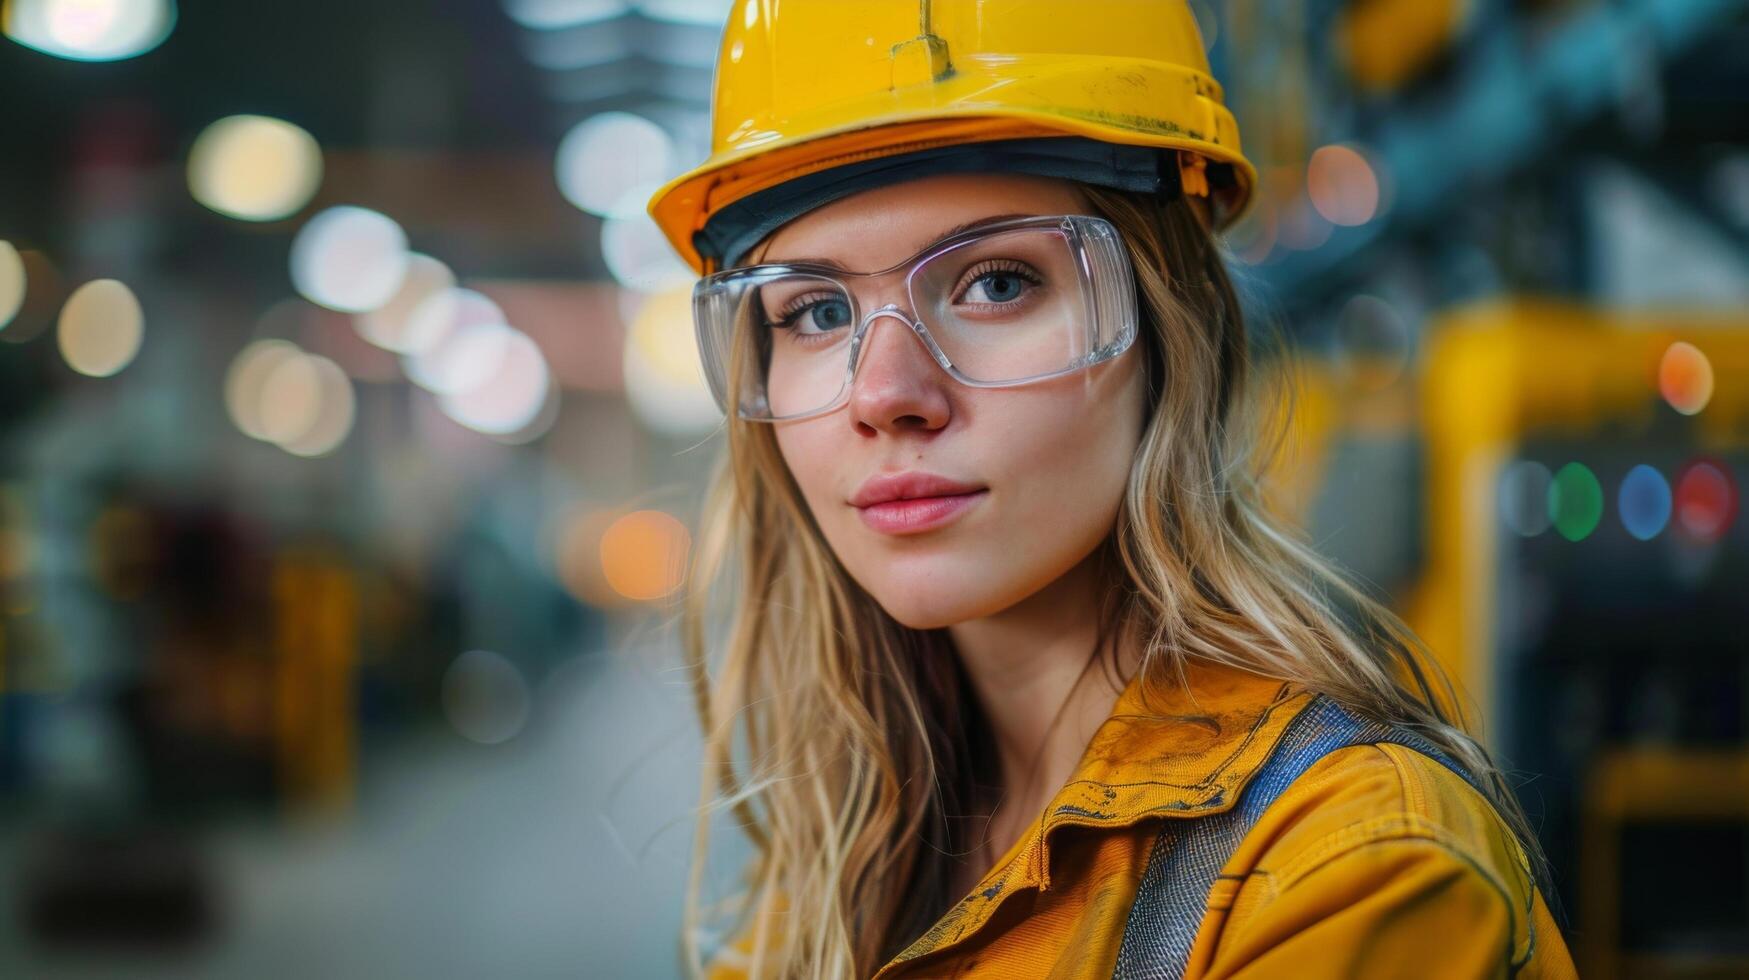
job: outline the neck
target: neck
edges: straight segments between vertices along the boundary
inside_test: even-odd
[[[986,859],[1002,854],[1069,778],[1096,729],[1109,715],[1122,687],[1096,654],[1103,583],[1098,571],[1097,553],[1030,598],[993,616],[951,626],[954,644],[989,727],[999,766],[1001,798],[990,818]],[[1136,665],[1131,645],[1116,638],[1119,677],[1128,678]]]

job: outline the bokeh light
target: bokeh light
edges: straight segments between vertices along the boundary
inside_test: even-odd
[[[455,275],[444,262],[422,253],[409,253],[405,273],[399,287],[387,302],[376,309],[355,315],[354,324],[360,335],[373,344],[391,351],[405,353],[418,349],[421,341],[428,342],[436,337],[420,338],[414,331],[416,312],[427,299],[455,286]],[[441,320],[432,326],[433,333],[447,332],[449,324]]]
[[[628,12],[627,0],[504,0],[503,6],[509,17],[521,27],[539,31],[556,31],[595,23],[623,15]]]
[[[1633,537],[1643,541],[1649,540],[1659,534],[1667,524],[1672,512],[1672,493],[1668,483],[1657,469],[1649,465],[1641,464],[1632,468],[1623,480],[1618,493],[1618,508],[1623,525]]]
[[[534,341],[519,331],[510,330],[506,338],[506,347],[492,376],[464,391],[440,396],[439,403],[443,412],[459,424],[489,435],[511,435],[526,429],[537,419],[550,394],[549,389],[553,382],[544,356]]]
[[[1499,507],[1502,519],[1514,532],[1524,537],[1534,537],[1547,531],[1551,523],[1549,503],[1553,477],[1547,466],[1532,460],[1519,460],[1507,466],[1503,471],[1499,486]]]
[[[303,457],[318,457],[329,454],[342,444],[351,431],[355,415],[356,400],[351,380],[334,361],[321,356],[307,355],[303,359],[315,373],[317,398],[315,413],[303,431],[281,440],[279,444],[286,452]]]
[[[734,5],[723,0],[639,0],[638,6],[642,15],[652,20],[702,27],[721,28]],[[756,20],[760,4],[750,2],[743,6],[746,26],[752,27]]]
[[[100,279],[84,284],[70,296],[62,310],[58,325],[59,348],[67,364],[77,372],[94,377],[108,377],[130,364],[138,352],[143,338],[144,316],[137,298],[125,284],[113,279]]]
[[[441,688],[441,699],[446,718],[458,734],[480,744],[498,744],[513,738],[523,729],[529,716],[531,700],[527,682],[514,664],[500,654],[484,650],[472,650],[459,655],[445,671]]]
[[[1722,466],[1714,462],[1702,460],[1689,464],[1680,475],[1676,484],[1674,507],[1678,523],[1691,538],[1701,542],[1711,542],[1723,537],[1733,523],[1738,508],[1738,495],[1734,480]]]
[[[1378,178],[1365,156],[1353,147],[1339,144],[1321,147],[1312,154],[1307,167],[1307,195],[1319,214],[1333,224],[1345,226],[1358,226],[1370,221],[1378,212],[1380,197]]]
[[[380,308],[394,296],[404,280],[409,262],[406,235],[398,224],[383,214],[361,207],[345,205],[330,208],[312,217],[299,231],[291,247],[291,277],[298,292],[317,304],[344,312],[360,313]]]
[[[169,36],[176,22],[176,4],[170,0],[8,0],[0,14],[0,26],[9,37],[21,44],[58,57],[82,61],[110,61],[136,57],[158,46]]]
[[[23,305],[27,287],[27,279],[25,267],[19,251],[9,242],[0,239],[0,331],[10,324]]]
[[[674,435],[692,435],[710,431],[719,425],[723,416],[709,390],[694,338],[690,289],[677,289],[647,297],[633,317],[624,349],[624,374],[627,398],[638,418],[654,431]]]
[[[1599,524],[1604,508],[1604,499],[1601,485],[1593,472],[1583,464],[1572,461],[1557,471],[1549,488],[1548,501],[1548,512],[1555,529],[1570,541],[1578,542],[1589,536]]]
[[[603,258],[615,280],[625,287],[642,292],[653,293],[691,284],[698,277],[677,255],[653,220],[641,214],[630,217],[610,217],[602,223],[601,244]]]
[[[436,394],[459,394],[470,391],[492,379],[501,368],[509,354],[516,332],[503,322],[471,322],[451,332],[437,343],[422,351],[403,359],[409,380]]]
[[[1661,359],[1658,374],[1659,389],[1666,401],[1677,411],[1686,415],[1695,415],[1704,409],[1713,396],[1715,380],[1711,362],[1699,348],[1686,342],[1679,341],[1669,345]]]
[[[521,445],[534,441],[547,433],[557,423],[561,406],[561,385],[549,374],[550,383],[545,386],[545,398],[529,420],[524,425],[507,432],[491,432],[485,433],[494,441],[507,445]]]
[[[283,360],[302,356],[302,351],[293,343],[279,339],[265,339],[249,343],[232,361],[226,375],[225,398],[228,413],[239,430],[254,439],[269,441],[270,437],[262,419],[262,397],[266,379]]]
[[[226,117],[209,125],[195,140],[188,158],[188,184],[195,199],[215,212],[248,221],[272,221],[291,215],[306,205],[322,182],[322,153],[315,139],[302,128],[279,119],[248,114]]]
[[[669,174],[673,166],[674,146],[668,133],[649,119],[627,112],[613,111],[595,115],[574,126],[559,143],[555,165],[557,182],[563,196],[580,209],[601,216],[634,217],[643,215],[648,197]]]
[[[500,324],[507,321],[501,308],[487,296],[472,289],[453,287],[430,292],[408,315],[397,339],[396,348],[404,353],[403,366],[420,354],[436,347],[452,336],[476,324]]]
[[[314,356],[300,351],[295,355],[277,359],[262,379],[258,425],[267,441],[282,443],[300,438],[313,429],[320,416],[324,385],[321,371]]]
[[[671,515],[656,510],[640,510],[625,515],[612,522],[602,534],[600,552],[602,571],[609,587],[625,598],[640,601],[660,599],[675,592],[683,582],[690,546],[690,536],[684,525]]]

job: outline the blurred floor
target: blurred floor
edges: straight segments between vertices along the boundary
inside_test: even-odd
[[[473,746],[451,738],[404,742],[367,760],[356,814],[345,821],[293,828],[269,823],[223,833],[204,842],[220,885],[223,920],[214,941],[184,954],[145,958],[130,950],[107,955],[45,952],[21,936],[15,873],[0,882],[0,903],[7,914],[0,935],[0,977],[518,977],[662,977],[678,975],[674,951],[697,786],[697,729],[676,657],[621,654],[581,657],[557,669],[538,689],[530,724],[515,740],[498,746]],[[12,828],[0,844],[5,866],[15,868],[26,841]]]

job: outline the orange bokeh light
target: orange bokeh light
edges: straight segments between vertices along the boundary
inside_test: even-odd
[[[1322,147],[1313,153],[1308,163],[1306,175],[1306,189],[1313,206],[1322,217],[1336,225],[1357,226],[1369,221],[1378,213],[1380,197],[1379,183],[1373,168],[1359,151],[1349,146],[1336,144]]]
[[[1658,382],[1661,394],[1674,409],[1685,415],[1694,415],[1703,410],[1712,397],[1715,382],[1713,368],[1707,356],[1692,344],[1679,341],[1670,345],[1665,352],[1659,365]]]
[[[601,567],[607,584],[618,594],[632,600],[645,601],[662,598],[675,592],[682,584],[690,547],[690,536],[684,525],[674,517],[660,511],[644,510],[624,515],[613,522],[602,534],[600,548]]]

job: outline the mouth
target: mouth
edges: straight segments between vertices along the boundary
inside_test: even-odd
[[[990,494],[986,487],[968,492],[896,499],[857,507],[859,515],[866,525],[879,532],[894,535],[915,534],[937,529],[948,525],[976,506]]]

